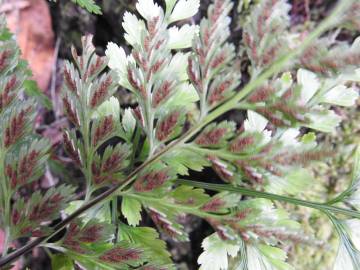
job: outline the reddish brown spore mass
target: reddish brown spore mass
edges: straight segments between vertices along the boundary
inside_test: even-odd
[[[139,260],[141,257],[141,253],[139,250],[131,249],[127,249],[122,247],[118,247],[105,252],[104,254],[100,256],[100,260],[105,261],[111,263],[118,263],[130,261],[135,260]]]
[[[161,171],[157,171],[151,172],[141,177],[134,184],[134,189],[138,192],[147,192],[159,187],[163,185],[168,179],[168,175],[166,170],[159,170]]]
[[[201,209],[204,211],[213,212],[217,211],[222,208],[225,204],[225,203],[222,199],[218,198],[216,198],[212,200],[204,205]]]
[[[197,138],[195,142],[200,145],[208,146],[215,145],[219,144],[220,141],[226,133],[228,129],[226,128],[216,128],[212,130],[211,131],[203,133]]]
[[[173,129],[176,125],[178,121],[179,115],[180,117],[180,112],[173,112],[168,116],[161,122],[160,123],[157,128],[156,137],[159,141],[162,141],[166,139],[170,136],[173,131]]]

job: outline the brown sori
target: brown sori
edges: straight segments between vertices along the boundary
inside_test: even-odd
[[[152,190],[161,186],[167,181],[169,177],[166,169],[162,169],[164,170],[150,172],[140,177],[134,184],[134,189],[138,192],[145,192],[152,191]]]
[[[23,136],[26,123],[26,115],[31,112],[32,108],[30,105],[28,108],[22,110],[17,114],[11,118],[9,126],[5,129],[4,136],[4,146],[7,148],[16,142],[19,138]]]
[[[93,145],[95,146],[100,142],[103,140],[113,131],[114,127],[114,123],[113,116],[111,115],[109,115],[104,118],[101,121],[97,127],[94,133],[93,140]]]
[[[174,129],[178,122],[180,116],[180,112],[178,111],[177,111],[170,113],[170,114],[158,124],[156,131],[156,137],[158,141],[163,141],[167,139],[173,133]]]
[[[110,87],[113,82],[113,80],[111,76],[109,75],[107,75],[106,79],[100,83],[99,87],[95,90],[91,98],[90,103],[91,108],[95,108],[100,105],[107,96]]]
[[[214,128],[214,129],[207,132],[202,133],[197,139],[196,137],[195,143],[200,144],[198,145],[208,146],[217,145],[228,131],[228,128]]]
[[[116,247],[106,252],[98,258],[100,259],[100,260],[111,263],[125,263],[129,261],[139,260],[141,257],[142,253],[140,250],[131,248]]]

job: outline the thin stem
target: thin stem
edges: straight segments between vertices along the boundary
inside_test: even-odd
[[[115,226],[117,222],[117,212],[118,208],[117,197],[116,195],[112,200],[111,202],[112,204],[112,222]]]
[[[146,102],[146,117],[147,125],[146,123],[147,128],[147,132],[149,143],[149,156],[150,158],[153,154],[155,149],[154,148],[154,137],[153,133],[154,125],[154,115],[151,106],[151,96],[150,91],[152,90],[148,90],[148,96]]]
[[[92,190],[91,186],[88,182],[87,180],[86,186],[86,190],[84,199],[83,203],[85,204],[86,203],[90,200],[92,192]]]
[[[236,154],[220,149],[211,149],[199,147],[199,146],[193,143],[189,144],[185,144],[185,146],[184,147],[196,153],[201,153],[205,155],[212,155],[231,161],[233,161],[247,158],[249,156],[247,155],[242,155]]]
[[[172,150],[177,146],[182,144],[187,141],[206,125],[211,122],[224,113],[237,107],[238,103],[259,86],[263,84],[267,79],[281,71],[287,64],[300,54],[315,40],[323,33],[333,26],[335,21],[341,16],[342,12],[346,10],[354,1],[350,0],[348,1],[341,1],[331,15],[326,18],[320,25],[303,40],[300,46],[299,46],[291,52],[281,57],[276,61],[265,71],[253,80],[249,82],[246,86],[231,99],[222,104],[204,118],[201,123],[200,123],[191,129],[180,138],[177,140],[172,142],[155,154],[149,159],[134,170],[125,180],[123,184],[117,184],[102,193],[85,204],[58,224],[54,229],[54,231],[49,237],[53,236],[74,219],[94,206],[102,202],[120,190],[121,191],[133,182],[136,175],[143,169],[154,162],[158,160],[165,154]],[[12,262],[38,245],[47,239],[46,237],[36,239],[5,257],[0,259],[0,268]]]
[[[329,211],[333,213],[340,214],[355,218],[360,218],[360,214],[359,212],[322,203],[307,201],[290,197],[264,192],[249,189],[241,187],[236,187],[231,185],[225,184],[213,184],[201,182],[191,181],[189,180],[180,179],[173,181],[177,184],[179,184],[216,191],[227,191],[237,193],[239,193],[243,195],[257,198],[261,198],[288,203],[296,205],[315,209],[324,212]]]
[[[10,215],[11,208],[11,204],[10,199],[11,201],[11,195],[10,191],[7,191],[8,193],[4,195],[5,199],[4,218],[4,222],[5,226],[6,226],[4,231],[5,235],[5,240],[3,246],[3,255],[1,256],[6,256],[8,251],[9,245],[11,242],[11,234],[10,236],[11,230],[11,213]]]
[[[222,215],[219,215],[205,212],[195,207],[185,206],[186,205],[173,204],[172,202],[168,202],[162,198],[158,198],[146,196],[143,196],[139,194],[135,194],[125,193],[122,195],[138,199],[142,201],[155,202],[167,207],[167,208],[174,209],[174,211],[179,211],[181,212],[190,214],[204,218],[222,218]]]
[[[115,228],[115,232],[114,234],[115,236],[113,242],[115,243],[117,242],[118,234],[118,197],[116,196],[115,195],[111,202],[112,210],[112,222]]]
[[[91,117],[91,111],[88,110],[87,105],[87,99],[85,94],[82,98],[82,107],[84,123],[81,127],[80,131],[83,137],[84,147],[85,159],[84,168],[83,172],[86,180],[86,191],[84,200],[84,204],[88,202],[90,200],[92,192],[92,172],[91,167],[93,159],[94,151],[92,145],[90,133]],[[90,89],[90,84],[86,84],[85,89]],[[89,91],[85,90],[86,94]]]
[[[0,192],[1,198],[0,198],[3,209],[5,209],[6,201],[6,194],[8,194],[6,181],[4,173],[4,153],[3,149],[0,148],[0,172],[2,172],[0,178]]]
[[[207,110],[206,97],[203,93],[201,96],[200,94],[200,118],[198,119],[202,120],[207,114]]]
[[[135,162],[136,153],[138,149],[140,137],[141,135],[141,129],[138,127],[136,127],[134,141],[133,139],[132,148],[132,152],[130,157],[130,161],[129,170],[133,170],[133,169]]]
[[[88,116],[86,116],[85,125],[86,127],[83,134],[85,144],[86,164],[85,163],[86,169],[85,167],[86,173],[86,185],[87,185],[86,189],[86,193],[84,202],[88,202],[91,196],[92,188],[92,174],[91,167],[93,156],[93,151],[91,146],[90,129],[90,121]]]
[[[9,245],[11,242],[11,234],[10,236],[11,230],[11,216],[10,212],[11,210],[11,201],[12,193],[9,185],[5,176],[5,158],[7,151],[2,149],[0,151],[0,168],[1,176],[0,180],[3,194],[2,193],[3,203],[3,220],[5,227],[4,233],[5,235],[5,239],[3,245],[3,249],[2,256],[6,256],[8,252]]]
[[[332,205],[343,201],[344,199],[345,198],[351,195],[354,191],[353,187],[351,187],[349,188],[342,193],[327,202],[328,205]]]
[[[6,256],[7,254],[9,245],[11,241],[10,236],[10,229],[7,225],[4,231],[5,237],[3,245],[3,251],[2,256]]]
[[[204,91],[200,94],[200,121],[207,115],[208,111],[207,97],[208,89],[209,81],[208,83],[208,78],[205,78],[202,83],[202,88],[200,88]],[[202,71],[202,74],[204,74],[204,71]]]

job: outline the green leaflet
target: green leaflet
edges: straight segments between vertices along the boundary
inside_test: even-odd
[[[198,0],[179,0],[175,5],[176,6],[172,9],[173,4],[174,6],[174,1],[167,1],[167,7],[169,10],[173,9],[169,18],[169,23],[182,20],[189,18],[193,16],[198,12],[200,5],[200,1]]]
[[[295,169],[283,177],[279,177],[273,176],[269,178],[269,183],[266,187],[266,191],[269,192],[279,194],[284,194],[284,193],[296,195],[302,192],[306,193],[306,191],[314,180],[314,177],[309,170],[302,168],[298,169]]]
[[[189,205],[194,207],[198,207],[201,206],[206,203],[209,199],[209,195],[205,193],[206,192],[202,189],[195,188],[188,186],[179,186],[173,190],[169,195],[167,199],[173,200],[175,204],[185,205]]]
[[[334,87],[327,92],[323,98],[322,102],[336,105],[340,106],[349,107],[354,105],[359,96],[357,91],[354,88],[345,86],[340,84]]]
[[[88,12],[93,13],[99,15],[101,15],[102,14],[100,6],[97,5],[94,0],[71,0],[73,3],[77,4],[81,7],[86,9]],[[56,2],[56,0],[49,0],[52,1]]]
[[[131,113],[130,109],[126,109],[124,112],[122,120],[123,130],[124,128],[125,134],[126,136],[129,141],[131,140],[133,135],[135,131],[136,124],[136,120],[132,114]]]
[[[51,262],[51,266],[53,270],[73,270],[74,268],[73,262],[70,258],[65,255],[61,254],[58,254],[53,256]]]
[[[89,222],[90,220],[95,218],[101,222],[109,223],[111,222],[110,209],[109,204],[104,204],[106,205],[100,205],[97,207],[95,207],[90,210],[85,214],[80,216],[83,222]],[[69,215],[78,209],[83,205],[84,201],[80,200],[74,200],[69,203],[65,210],[65,213]]]
[[[70,224],[67,232],[62,241],[62,246],[69,249],[79,253],[91,253],[92,246],[97,245],[104,245],[113,239],[114,226],[106,222],[102,222],[95,218],[84,222],[80,219],[74,221]]]
[[[189,169],[196,171],[201,171],[205,166],[209,166],[209,161],[200,154],[186,149],[180,149],[173,151],[163,157],[163,162],[164,162],[170,166],[174,172],[178,173],[180,175],[188,175]]]
[[[194,35],[198,32],[198,27],[193,25],[185,25],[180,28],[176,26],[171,27],[169,30],[169,38],[168,47],[172,49],[182,49],[191,47]]]
[[[136,5],[136,9],[145,20],[149,21],[153,18],[159,16],[163,16],[163,11],[161,7],[156,3],[155,4],[153,0],[139,0],[137,4]]]
[[[68,255],[81,265],[89,269],[121,270],[126,270],[134,268],[139,267],[147,261],[149,260],[145,250],[137,245],[132,244],[127,241],[121,241],[114,245],[106,244],[108,245],[93,245],[90,250],[85,253],[79,253],[70,251],[66,251]]]
[[[195,144],[196,143],[202,147],[213,148],[225,148],[227,145],[227,140],[228,140],[234,136],[236,125],[234,122],[222,121],[224,122],[210,124],[201,132],[195,140]]]
[[[169,98],[161,108],[160,108],[158,113],[161,114],[166,112],[175,107],[187,107],[187,108],[191,107],[191,104],[194,103],[200,99],[198,97],[193,86],[188,84],[189,83],[184,83],[180,85],[179,85],[177,89],[175,89],[175,92],[173,96]]]
[[[227,241],[222,240],[216,233],[214,233],[203,240],[202,246],[205,251],[200,255],[197,262],[201,265],[200,270],[224,270],[228,269],[228,256],[235,257],[240,249],[239,245],[235,242],[232,243]]]
[[[315,73],[309,71],[304,69],[299,69],[297,73],[297,82],[302,88],[302,89],[299,102],[303,104],[307,104],[310,100],[320,88],[320,82]]]
[[[46,108],[46,109],[51,110],[53,106],[51,101],[38,87],[36,82],[32,80],[26,80],[24,83],[24,88],[25,88],[24,92],[25,92],[27,96],[32,97],[37,100],[40,104]]]
[[[177,210],[176,208],[167,206],[166,205],[162,205],[160,201],[147,201],[144,198],[144,205],[147,207],[148,213],[157,227],[159,231],[179,241],[189,241],[188,233],[184,230],[184,226],[178,222],[180,216],[181,216],[182,212],[180,208]]]
[[[90,12],[96,14],[102,14],[101,10],[99,6],[95,4],[94,0],[73,0],[71,1],[86,9]]]
[[[159,239],[159,235],[153,228],[145,227],[131,227],[121,223],[119,230],[120,234],[119,235],[119,239],[129,241],[149,248],[148,253],[152,263],[157,264],[171,264],[170,253],[166,249],[166,244],[163,240]]]
[[[285,262],[287,256],[283,250],[271,246],[260,244],[259,245],[250,243],[245,244],[242,240],[232,241],[222,239],[215,233],[204,239],[203,244],[204,251],[200,256],[198,261],[201,265],[200,269],[213,270],[217,269],[222,270],[230,269],[243,270],[293,270],[294,268]]]
[[[93,114],[92,117],[96,119],[97,118],[104,117],[110,115],[112,115],[115,119],[119,120],[120,116],[120,105],[118,99],[113,96],[110,97],[110,98],[102,103]]]
[[[205,211],[212,212],[217,212],[225,214],[228,213],[229,215],[229,209],[233,209],[233,210],[239,206],[239,204],[241,197],[239,194],[230,193],[226,192],[220,192],[210,198],[207,203],[203,205],[201,209]]]
[[[245,227],[249,227],[249,230],[252,231],[252,228],[255,227],[254,233],[260,236],[262,232],[269,231],[273,233],[268,237],[262,237],[270,243],[275,240],[277,236],[282,234],[290,236],[292,235],[296,236],[300,231],[300,225],[295,221],[290,218],[286,210],[279,208],[275,208],[271,201],[262,199],[250,199],[245,201],[238,204],[237,211],[247,213],[243,219],[238,222],[238,224]]]
[[[122,214],[126,217],[127,220],[129,225],[134,226],[140,225],[139,224],[141,220],[141,204],[138,200],[131,198],[127,197],[123,197],[121,206],[121,210]]]
[[[285,262],[286,258],[286,253],[282,250],[278,248],[266,245],[250,245],[246,247],[247,251],[247,268],[236,268],[236,270],[241,270],[245,269],[250,270],[293,270],[294,268]]]
[[[47,235],[48,233],[52,231],[52,228],[45,225],[41,226],[38,225],[52,220],[59,217],[61,211],[66,208],[67,203],[72,199],[72,195],[75,189],[69,186],[61,185],[61,186],[49,188],[45,194],[43,194],[39,191],[33,193],[29,200],[25,201],[23,197],[17,200],[12,209],[12,217],[11,236],[15,239],[20,237],[37,236]]]

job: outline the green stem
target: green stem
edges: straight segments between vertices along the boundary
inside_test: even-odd
[[[166,199],[162,198],[156,198],[147,196],[143,196],[139,194],[136,194],[124,193],[123,196],[126,196],[138,199],[138,200],[152,202],[160,204],[167,207],[167,208],[174,209],[174,211],[177,211],[190,214],[204,218],[222,218],[222,215],[219,215],[205,212],[195,207],[188,206],[176,204],[170,201],[166,201]]]
[[[112,223],[115,225],[117,225],[117,216],[118,218],[117,213],[118,207],[117,196],[114,196],[113,200],[112,198]]]
[[[11,242],[10,235],[10,228],[7,226],[6,226],[4,231],[5,237],[3,245],[3,251],[2,255],[3,257],[7,255],[10,242]]]
[[[92,190],[91,186],[88,182],[87,180],[86,183],[87,181],[86,186],[85,197],[83,203],[83,204],[87,203],[90,199],[91,198]]]
[[[5,196],[8,192],[7,191],[6,181],[4,173],[4,164],[3,159],[4,161],[3,155],[3,151],[0,147],[0,170],[1,174],[0,181],[0,200],[1,206],[4,210],[5,208]]]
[[[353,187],[349,188],[342,193],[327,202],[328,205],[331,205],[342,202],[347,197],[351,195],[354,191]]]
[[[90,200],[92,192],[92,173],[91,166],[93,158],[93,150],[90,133],[90,126],[91,122],[88,110],[86,108],[86,104],[84,104],[84,123],[83,127],[81,131],[83,137],[84,145],[85,158],[86,158],[84,165],[84,173],[86,181],[86,191],[85,198],[83,203],[87,203]]]
[[[12,193],[10,187],[10,186],[5,175],[5,158],[7,151],[1,148],[0,153],[0,173],[1,171],[0,183],[2,191],[3,205],[3,224],[5,228],[4,233],[5,235],[5,239],[3,245],[3,249],[2,256],[6,256],[8,252],[9,245],[11,242],[11,234],[10,236],[11,230],[11,201]]]
[[[115,196],[114,197],[112,200],[111,207],[112,205],[112,224],[113,224],[115,228],[115,233],[114,231],[115,238],[114,236],[113,242],[116,243],[118,238],[118,198],[119,197]]]
[[[242,159],[248,158],[248,155],[244,155],[234,154],[225,150],[219,149],[211,149],[199,147],[199,146],[193,143],[189,143],[191,144],[185,144],[184,147],[196,153],[201,153],[205,155],[211,155],[222,158],[229,161],[241,160]]]
[[[151,94],[149,93],[146,101],[145,109],[146,113],[146,121],[147,133],[149,144],[149,157],[153,156],[154,150],[154,138],[153,134],[154,126],[154,115],[151,106]],[[148,92],[150,92],[152,90],[148,90]]]
[[[138,127],[136,127],[135,136],[132,145],[132,152],[130,157],[130,161],[129,170],[133,170],[134,167],[136,154],[138,150],[138,147],[141,134],[141,129]]]
[[[11,201],[11,195],[9,190],[9,193],[5,195],[5,199],[4,218],[4,222],[5,226],[6,226],[4,231],[5,235],[5,240],[3,246],[3,256],[5,256],[7,254],[9,245],[11,241],[11,234],[10,236],[11,230],[11,212],[10,214],[11,208],[11,204],[10,199]]]
[[[208,78],[205,78],[203,82],[202,83],[202,87],[203,91],[200,95],[200,121],[207,115],[208,111],[207,97],[208,89],[209,81],[208,83]],[[202,74],[204,74],[204,71],[202,71]]]
[[[175,148],[176,146],[181,145],[195,135],[198,131],[224,113],[237,107],[239,101],[243,99],[258,87],[264,83],[267,79],[281,71],[286,65],[302,52],[323,33],[333,27],[334,23],[341,15],[341,14],[355,2],[352,0],[347,1],[340,1],[335,10],[312,32],[302,41],[301,45],[289,53],[281,57],[265,71],[253,80],[249,82],[246,86],[231,99],[220,105],[206,117],[196,126],[189,130],[186,134],[176,141],[169,144],[154,155],[149,159],[134,170],[126,179],[123,184],[118,184],[105,191],[85,204],[61,222],[55,227],[54,231],[49,237],[53,236],[74,219],[94,206],[102,202],[125,188],[133,182],[136,175],[143,169],[154,162],[158,160],[165,154]],[[12,262],[22,255],[29,251],[47,239],[46,236],[42,238],[39,238],[31,242],[7,256],[0,259],[0,267],[4,266]]]
[[[360,218],[360,214],[359,212],[322,203],[307,201],[290,197],[275,194],[253,190],[241,187],[236,187],[231,185],[225,184],[212,184],[181,179],[173,181],[177,184],[179,184],[216,191],[225,191],[237,193],[247,196],[258,198],[261,198],[288,203],[296,205],[315,209],[320,211],[325,212],[329,211],[333,213],[345,215],[354,218]]]

